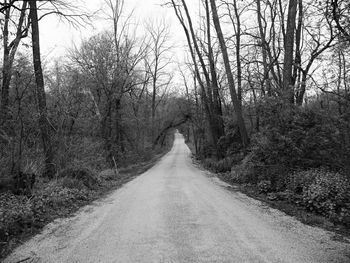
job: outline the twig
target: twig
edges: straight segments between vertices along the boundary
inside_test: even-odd
[[[31,259],[31,257],[27,257],[27,258],[20,260],[14,263],[20,263]]]
[[[115,175],[118,176],[119,174],[117,167],[117,166],[114,156],[112,156],[112,159],[114,163],[114,166],[115,170],[114,168],[115,172]]]

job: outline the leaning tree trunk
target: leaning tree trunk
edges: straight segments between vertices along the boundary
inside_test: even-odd
[[[237,118],[238,125],[241,137],[242,145],[245,147],[247,147],[249,143],[249,139],[245,124],[243,117],[242,112],[241,102],[239,101],[235,87],[234,80],[229,59],[228,53],[224,37],[221,28],[216,5],[214,0],[210,0],[212,11],[212,15],[214,24],[217,34],[220,46],[224,61],[225,69],[227,77],[231,95],[231,97]]]
[[[51,138],[51,132],[50,125],[48,119],[47,113],[46,96],[44,86],[44,81],[41,63],[40,52],[40,47],[39,28],[38,21],[37,8],[36,1],[29,1],[30,7],[30,14],[32,33],[32,39],[33,61],[35,74],[36,86],[36,91],[39,113],[39,125],[41,133],[44,153],[45,159],[45,166],[43,176],[51,178],[56,174],[56,168],[54,162],[54,153]]]

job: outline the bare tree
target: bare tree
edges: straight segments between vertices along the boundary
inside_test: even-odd
[[[205,24],[206,32],[206,40],[200,40],[196,34],[195,31],[190,13],[187,6],[186,1],[182,0],[178,4],[174,0],[170,3],[174,9],[176,15],[184,30],[193,65],[196,78],[200,88],[200,94],[205,112],[208,127],[209,141],[211,145],[216,152],[216,156],[221,159],[222,153],[218,143],[219,138],[224,135],[224,130],[222,117],[221,104],[219,96],[219,90],[217,76],[211,41],[211,27],[209,19],[209,12],[208,5],[204,2],[206,10]],[[204,48],[205,46],[208,47],[208,51],[201,52],[200,47]],[[208,67],[205,58],[205,52],[207,56],[209,65],[209,69]]]
[[[331,20],[323,15],[324,13],[323,6],[314,6],[310,4],[307,8],[311,10],[305,15],[309,16],[313,15],[313,22],[308,22],[311,24],[307,25],[303,24],[304,16],[302,0],[299,0],[299,17],[298,28],[296,34],[296,55],[294,64],[293,83],[296,89],[295,92],[295,101],[297,105],[302,105],[306,91],[307,81],[312,76],[311,71],[317,59],[334,45],[334,41],[337,36],[334,32]],[[301,45],[302,37],[305,43],[303,49],[301,49]],[[301,36],[301,31],[305,31],[304,35]],[[317,26],[322,24],[322,26]]]
[[[172,78],[172,74],[167,71],[167,68],[172,61],[172,57],[171,53],[172,45],[170,45],[169,40],[170,34],[168,25],[166,25],[165,21],[159,21],[155,23],[149,21],[146,25],[146,29],[149,36],[148,49],[148,53],[145,59],[147,70],[151,77],[152,89],[151,112],[151,137],[154,141],[155,124],[156,118],[156,111],[158,103],[156,101],[158,93],[162,88],[165,92]]]
[[[245,124],[243,117],[241,104],[238,98],[236,90],[233,76],[229,59],[226,43],[222,32],[218,14],[216,5],[214,0],[210,0],[212,12],[212,17],[217,34],[220,45],[225,67],[227,79],[229,85],[232,102],[234,106],[236,116],[241,137],[242,145],[245,147],[247,147],[249,143],[249,139]]]
[[[350,5],[348,1],[342,0],[327,0],[327,5],[330,6],[330,12],[333,19],[336,25],[336,27],[345,39],[350,43],[350,31],[348,30],[349,24],[350,10],[349,12],[350,6]]]
[[[264,94],[265,92],[265,88],[269,96],[270,94],[271,96],[271,88],[270,73],[270,69],[268,59],[268,52],[270,51],[271,54],[270,48],[267,42],[266,37],[266,22],[264,27],[263,22],[263,17],[261,7],[261,0],[256,0],[257,6],[257,18],[259,30],[261,45],[262,59],[264,74],[263,72],[262,89]]]
[[[181,11],[181,6],[172,0],[171,4],[180,23],[184,31],[193,64],[195,77],[200,87],[201,93],[201,97],[203,101],[205,112],[208,119],[209,128],[211,141],[213,145],[216,143],[214,137],[213,126],[211,121],[212,117],[212,114],[208,99],[207,92],[205,88],[205,83],[203,82],[196,56],[199,54],[202,59],[199,49],[196,37],[193,38],[194,34],[193,29],[191,20],[187,11],[186,14],[189,24],[189,26],[186,25],[185,19]],[[204,73],[208,82],[209,82],[208,75]],[[204,64],[203,58],[202,61],[201,66],[205,65]],[[205,66],[203,69],[206,72]],[[190,34],[190,30],[193,34]],[[183,1],[182,3],[186,5]],[[192,31],[191,29],[192,26]]]
[[[34,67],[36,83],[36,91],[39,113],[39,127],[40,127],[44,153],[45,157],[45,168],[43,174],[45,176],[51,178],[53,177],[56,171],[56,167],[54,163],[54,154],[51,135],[51,129],[47,113],[46,97],[44,84],[44,80],[42,68],[41,64],[40,43],[39,24],[36,1],[29,1],[30,11],[30,15],[32,34],[33,63]]]
[[[213,114],[213,118],[214,124],[216,131],[215,131],[217,139],[219,139],[225,135],[222,112],[221,101],[220,99],[219,88],[217,70],[216,65],[212,43],[211,24],[210,10],[209,1],[205,0],[206,20],[207,48],[208,46],[208,59],[210,67],[210,77],[211,75],[210,84],[208,87],[208,93],[212,94],[212,98],[210,102]],[[223,154],[221,149],[217,149],[217,154],[220,159]]]
[[[3,55],[2,78],[1,96],[0,119],[0,123],[4,124],[9,117],[9,94],[10,86],[12,75],[12,68],[16,53],[19,45],[22,38],[26,37],[28,33],[28,28],[29,24],[26,20],[27,16],[26,12],[27,6],[27,1],[23,1],[21,7],[15,7],[15,0],[8,1],[6,0],[3,5],[8,7],[3,10],[4,14],[4,21],[2,30],[3,32]],[[17,12],[19,8],[19,14],[18,21],[16,24],[15,35],[12,41],[10,41],[10,35],[11,37],[9,26],[10,23],[13,18],[11,18],[11,12]]]
[[[242,101],[242,59],[241,55],[242,45],[241,46],[242,38],[242,33],[241,16],[241,12],[239,9],[238,5],[237,0],[233,0],[233,2],[232,3],[225,1],[226,8],[234,30],[234,38],[236,62],[236,67],[237,75],[236,73],[237,85],[237,95],[240,102]]]

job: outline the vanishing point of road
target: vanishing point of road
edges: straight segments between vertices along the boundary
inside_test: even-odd
[[[22,262],[65,263],[76,263],[119,262],[123,263],[152,262],[177,263],[207,262],[264,263],[285,262],[296,263],[300,262],[311,263],[346,263],[350,262],[350,243],[335,241],[333,233],[314,227],[304,225],[295,219],[231,189],[224,183],[192,164],[190,153],[181,134],[176,133],[173,148],[152,168],[103,199],[83,208],[74,217],[57,220],[46,227],[43,232],[16,249],[4,262],[10,263],[28,259]]]

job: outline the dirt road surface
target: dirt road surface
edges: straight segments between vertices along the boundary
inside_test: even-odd
[[[125,263],[150,262],[235,262],[239,263],[250,262],[286,262],[295,263],[299,262],[312,263],[350,262],[350,243],[333,241],[334,234],[318,228],[307,226],[288,216],[238,192],[228,191],[224,183],[192,164],[189,150],[180,134],[176,133],[173,149],[151,169],[104,199],[82,209],[72,218],[57,220],[45,228],[41,234],[36,236],[18,248],[5,262],[11,263],[26,259],[22,262],[55,262],[74,263],[121,262]]]

